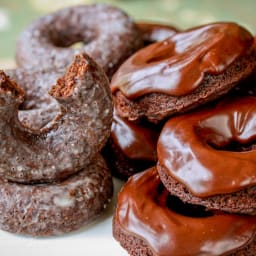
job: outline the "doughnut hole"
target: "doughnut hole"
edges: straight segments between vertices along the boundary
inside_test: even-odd
[[[58,23],[54,26],[47,32],[50,43],[59,48],[72,48],[77,49],[81,48],[85,45],[89,44],[97,38],[97,32],[92,30],[88,28],[81,30],[76,26],[72,26],[72,24],[69,26],[64,27],[64,26]]]
[[[214,212],[209,210],[208,211],[206,207],[199,205],[195,205],[183,202],[177,197],[172,195],[167,191],[162,183],[160,183],[157,188],[158,193],[154,200],[155,200],[157,204],[163,206],[163,207],[167,207],[171,210],[181,215],[189,217],[200,218],[205,217],[209,217],[214,215]]]
[[[79,49],[83,47],[84,46],[84,42],[80,41],[76,42],[69,46],[70,48],[75,49]]]
[[[252,115],[248,115],[237,112],[233,112],[232,114],[227,114],[223,113],[208,118],[200,122],[198,126],[194,128],[196,132],[203,142],[214,149],[217,150],[236,152],[242,152],[256,150],[256,124]]]

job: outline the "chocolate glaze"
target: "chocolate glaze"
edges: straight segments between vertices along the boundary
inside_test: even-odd
[[[181,96],[189,94],[195,90],[200,84],[203,79],[205,73],[216,75],[221,73],[238,58],[242,56],[251,49],[254,40],[252,36],[248,31],[234,23],[215,23],[185,31],[177,34],[163,41],[151,45],[139,51],[129,58],[119,69],[115,74],[111,82],[112,93],[119,90],[128,98],[132,99],[137,98],[143,95],[155,92],[162,93],[174,96]]]
[[[239,248],[247,245],[254,238],[256,229],[256,217],[242,215],[228,214],[218,212],[203,216],[193,217],[186,216],[177,212],[172,209],[172,205],[167,206],[168,194],[167,190],[163,187],[155,168],[151,168],[145,172],[133,176],[123,188],[119,194],[117,208],[115,214],[115,219],[122,227],[126,232],[131,233],[144,240],[154,253],[153,255],[159,255],[163,256],[176,255],[196,256],[200,255],[209,256],[213,256],[228,255]],[[164,190],[159,193],[159,186]]]
[[[157,148],[158,157],[159,163],[167,169],[170,175],[178,181],[185,185],[188,190],[194,195],[200,197],[204,197],[228,193],[236,192],[248,187],[256,185],[256,151],[254,146],[256,137],[256,97],[245,97],[238,99],[231,99],[218,105],[214,108],[200,111],[171,119],[166,123],[160,135]],[[247,151],[237,152],[237,144],[244,145]],[[226,150],[230,144],[236,144],[235,151]]]
[[[114,111],[112,127],[111,132],[111,137],[114,141],[114,142],[119,148],[129,159],[140,160],[156,161],[156,146],[159,133],[150,128],[137,125],[122,118],[117,115],[116,111]]]
[[[165,24],[161,24],[142,22],[140,22],[136,24],[139,29],[142,33],[142,37],[144,42],[144,45],[147,45],[152,43],[161,41],[166,39],[171,36],[172,36],[178,32],[178,31],[175,27]]]

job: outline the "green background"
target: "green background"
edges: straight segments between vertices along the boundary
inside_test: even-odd
[[[82,0],[5,0],[0,0],[0,68],[8,68],[14,66],[15,46],[18,35],[33,19],[50,12],[64,7],[76,4],[102,2],[109,3],[120,7],[130,14],[135,20],[143,20],[167,22],[182,29],[209,22],[218,21],[235,21],[247,27],[252,33],[256,33],[256,20],[255,15],[256,5],[256,1],[252,0],[190,0],[114,0],[104,1]]]

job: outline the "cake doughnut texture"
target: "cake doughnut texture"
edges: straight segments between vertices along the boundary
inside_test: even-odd
[[[158,123],[170,116],[176,114],[180,114],[214,100],[225,94],[233,88],[241,81],[247,77],[254,71],[256,63],[256,50],[254,46],[254,38],[247,30],[234,23],[213,23],[178,33],[163,41],[152,44],[138,51],[122,64],[113,77],[111,83],[111,87],[118,114],[123,117],[137,122],[145,118],[154,123]]]
[[[0,106],[1,110],[0,117],[1,122],[0,143],[0,176],[10,181],[29,183],[51,182],[62,179],[80,170],[90,163],[95,156],[102,148],[105,144],[109,135],[112,121],[113,105],[108,80],[103,70],[88,56],[84,54],[76,55],[73,63],[67,70],[64,76],[58,79],[56,85],[52,87],[49,93],[57,102],[61,111],[50,124],[39,130],[33,130],[29,127],[22,125],[18,119],[18,108],[24,99],[24,91],[15,82],[10,79],[2,71],[0,75]]]
[[[76,174],[69,177],[65,180],[51,184],[38,184],[30,185],[13,183],[0,178],[0,228],[6,231],[21,234],[25,234],[35,236],[43,236],[58,235],[76,230],[86,225],[96,218],[106,207],[109,202],[113,192],[112,178],[110,172],[101,156],[97,155],[95,159],[91,163]]]
[[[170,195],[161,182],[155,167],[144,172],[132,176],[124,186],[119,194],[117,205],[113,220],[113,234],[116,240],[128,251],[131,256],[164,256],[177,255],[196,256],[200,255],[209,256],[254,256],[256,248],[256,216],[248,216],[236,214],[229,214],[221,212],[207,211],[202,207],[182,203],[179,199]]]
[[[79,53],[85,52],[93,58],[104,70],[109,78],[122,62],[142,45],[142,41],[139,32],[131,19],[124,12],[117,8],[104,4],[94,4],[90,5],[83,5],[66,8],[40,18],[30,25],[20,36],[17,43],[16,58],[18,66],[23,67],[57,68],[61,67],[65,67],[70,64],[74,56]],[[68,47],[77,42],[82,42],[83,46],[78,49]]]
[[[163,183],[170,192],[179,197],[186,202],[203,205],[209,209],[226,210],[224,211],[256,215],[256,146],[255,142],[256,134],[256,97],[249,96],[240,98],[231,98],[220,103],[213,107],[181,116],[172,118],[164,125],[159,138],[157,147],[158,163],[157,168]]]

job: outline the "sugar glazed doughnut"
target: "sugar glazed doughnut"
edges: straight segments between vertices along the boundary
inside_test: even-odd
[[[172,118],[166,123],[160,135],[157,148],[158,160],[158,170],[162,181],[171,194],[178,196],[185,202],[202,205],[209,209],[224,210],[224,211],[256,215],[256,146],[255,142],[256,130],[256,97],[249,97],[225,100],[225,102],[220,103],[215,107],[181,116]]]
[[[51,182],[65,178],[69,175],[75,173],[88,165],[95,156],[101,149],[109,136],[112,119],[113,106],[108,80],[102,69],[87,55],[82,54],[75,57],[74,63],[70,66],[64,76],[58,80],[56,85],[52,87],[49,93],[57,102],[60,112],[49,125],[38,130],[33,130],[29,127],[22,125],[18,119],[18,108],[24,99],[24,91],[15,82],[11,80],[2,71],[0,74],[0,102],[1,112],[0,116],[2,132],[0,134],[0,176],[9,181],[13,181],[25,183]]]
[[[30,185],[8,182],[0,178],[0,228],[10,232],[35,236],[41,236],[58,235],[79,229],[93,220],[104,210],[109,202],[113,191],[111,174],[102,157],[98,154],[95,159],[91,163],[76,174],[69,177],[63,181],[59,181],[52,184],[38,184]]]
[[[249,216],[212,211],[207,211],[204,207],[187,204],[182,203],[178,198],[171,196],[162,184],[155,167],[142,173],[137,174],[130,178],[119,194],[117,205],[113,220],[113,235],[128,252],[132,256],[138,255],[143,256],[173,256],[177,255],[196,256],[200,255],[209,256],[254,256],[256,249],[256,216]]]
[[[151,122],[156,123],[172,115],[185,112],[202,104],[213,100],[223,95],[236,86],[238,82],[246,78],[254,71],[256,63],[256,51],[254,45],[254,38],[248,31],[236,24],[232,23],[213,23],[178,33],[163,41],[148,46],[138,51],[125,62],[121,66],[115,74],[111,83],[111,87],[118,114],[132,121],[137,121],[146,118]]]
[[[140,34],[130,17],[119,9],[114,7],[103,4],[94,4],[92,5],[84,5],[66,8],[40,18],[30,25],[20,36],[17,43],[16,59],[17,63],[20,67],[38,67],[42,68],[55,67],[65,67],[70,64],[75,55],[84,51],[92,57],[96,62],[102,66],[109,78],[119,65],[130,55],[142,45]],[[82,42],[84,46],[78,49],[68,47],[77,42]]]

